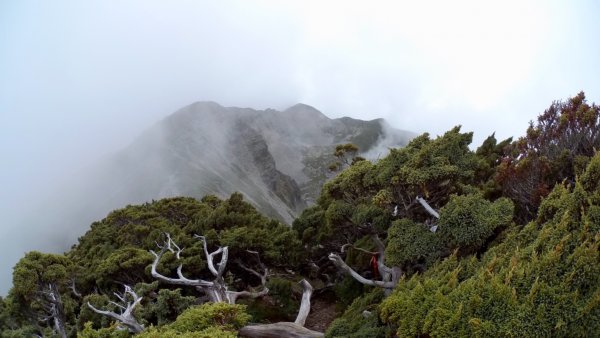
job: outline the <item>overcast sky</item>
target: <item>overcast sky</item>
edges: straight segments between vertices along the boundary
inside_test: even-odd
[[[564,99],[584,89],[590,101],[600,102],[600,7],[596,1],[377,1],[126,1],[52,1],[0,0],[0,228],[2,243],[18,231],[19,218],[55,183],[109,153],[126,145],[144,129],[183,106],[199,100],[212,100],[226,106],[283,109],[300,101],[313,106],[330,117],[350,116],[365,119],[383,117],[396,128],[439,134],[458,124],[475,133],[476,144],[494,131],[501,138],[523,135],[528,123],[556,99]],[[0,281],[9,279],[10,271],[0,269]]]

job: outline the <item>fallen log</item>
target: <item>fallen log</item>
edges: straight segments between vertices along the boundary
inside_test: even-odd
[[[324,337],[323,333],[311,330],[292,322],[277,322],[279,323],[256,325],[251,325],[243,327],[239,332],[239,337],[256,338],[315,338]]]
[[[303,287],[303,294],[299,312],[295,322],[280,322],[271,324],[249,325],[241,328],[238,334],[240,337],[253,338],[315,338],[324,337],[323,333],[305,328],[304,324],[310,310],[310,299],[313,289],[309,282],[303,279],[300,283]]]

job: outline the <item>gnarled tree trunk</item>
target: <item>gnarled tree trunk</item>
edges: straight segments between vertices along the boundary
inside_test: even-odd
[[[43,321],[47,321],[51,319],[53,323],[54,329],[59,336],[63,338],[67,337],[65,321],[65,316],[64,309],[60,293],[55,283],[50,283],[45,290],[42,291],[42,295],[43,294],[48,302],[44,306],[47,316],[40,319]]]
[[[383,243],[376,234],[372,237],[378,249],[377,256],[378,260],[377,261],[378,269],[381,279],[379,280],[365,278],[349,266],[345,262],[340,256],[334,253],[329,253],[329,258],[337,267],[350,275],[359,282],[365,285],[374,286],[383,288],[386,295],[389,295],[394,289],[403,273],[400,268],[396,267],[391,268],[385,265],[385,248]],[[342,252],[343,252],[348,245],[344,245],[342,248]]]
[[[295,322],[280,322],[271,324],[253,325],[248,325],[239,330],[239,337],[256,338],[315,338],[324,337],[323,333],[311,330],[304,327],[304,324],[310,311],[310,299],[313,289],[311,285],[304,279],[300,282],[303,287],[303,295],[299,311]]]
[[[117,306],[122,310],[120,314],[117,314],[116,312],[100,310],[91,305],[88,301],[87,305],[90,309],[97,313],[108,316],[116,320],[128,329],[131,333],[138,333],[143,331],[144,327],[137,320],[134,316],[133,313],[134,308],[140,303],[143,297],[139,297],[129,286],[125,285],[125,290],[122,295],[115,293],[115,295],[124,305],[112,302],[111,303]],[[127,299],[127,295],[130,295],[133,301],[128,303]]]
[[[259,260],[259,264],[262,268],[264,272],[262,274],[240,263],[237,263],[245,270],[259,277],[261,281],[262,290],[257,292],[245,291],[229,291],[223,277],[228,259],[228,247],[220,247],[216,250],[212,252],[208,251],[206,240],[204,236],[194,235],[203,242],[203,247],[209,270],[214,277],[212,281],[197,279],[189,279],[183,276],[181,264],[177,269],[178,278],[167,277],[157,272],[157,266],[163,254],[167,251],[174,253],[177,259],[181,259],[180,255],[183,250],[172,240],[169,234],[166,234],[167,239],[161,249],[158,253],[151,251],[155,258],[151,268],[151,272],[152,276],[162,282],[175,285],[192,286],[206,295],[211,302],[225,302],[231,304],[235,304],[238,298],[257,298],[265,295],[270,291],[266,287],[266,278],[268,274],[268,270]],[[215,260],[217,255],[221,255],[220,262],[215,265]],[[249,251],[249,252],[258,256],[258,253]]]

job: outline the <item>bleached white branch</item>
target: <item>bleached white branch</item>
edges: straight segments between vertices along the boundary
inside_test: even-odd
[[[310,311],[310,300],[313,290],[312,286],[306,279],[302,279],[300,282],[303,288],[303,293],[301,303],[297,317],[294,323],[303,327]]]
[[[227,263],[228,257],[228,247],[220,247],[210,254],[207,247],[207,242],[205,236],[195,235],[194,237],[202,241],[203,245],[204,252],[207,260],[208,267],[210,271],[216,278],[220,278],[223,274]],[[216,255],[221,254],[221,261],[217,264],[218,268],[215,268],[214,260]]]
[[[385,288],[393,288],[395,285],[391,282],[379,281],[367,279],[361,275],[345,263],[343,259],[338,255],[333,253],[329,253],[329,258],[337,267],[351,275],[354,279],[361,283],[365,285],[375,286]]]
[[[281,322],[269,324],[248,325],[240,329],[238,333],[240,337],[255,338],[279,338],[284,337],[293,338],[320,338],[325,337],[323,333],[311,330],[304,327],[306,319],[310,311],[310,299],[313,289],[311,285],[304,278],[300,283],[303,288],[303,295],[299,311],[295,322]]]
[[[362,252],[366,254],[372,255],[376,255],[378,253],[376,252],[368,251],[368,250],[358,247],[354,246],[353,244],[347,243],[348,244],[344,244],[341,248],[341,252],[344,253],[346,252],[347,248],[351,248],[358,251]]]
[[[149,251],[156,257],[151,267],[151,275],[158,280],[166,283],[176,285],[191,286],[195,286],[210,287],[214,283],[200,279],[188,279],[184,277],[181,273],[181,264],[178,268],[178,274],[180,278],[175,278],[167,277],[157,272],[157,266],[160,260],[166,249],[164,248],[157,253],[151,250]]]
[[[71,279],[71,285],[68,287],[77,298],[81,298],[82,296],[82,294],[76,289],[75,280],[73,279]]]
[[[209,252],[207,242],[205,236],[195,235],[193,236],[202,241],[203,249],[209,270],[214,277],[214,281],[208,281],[201,279],[190,279],[184,276],[182,272],[182,265],[180,264],[177,269],[177,274],[178,278],[171,278],[158,273],[157,266],[162,256],[167,250],[176,253],[176,257],[180,259],[179,255],[183,250],[171,238],[169,234],[165,234],[167,239],[164,245],[157,244],[161,249],[158,253],[151,251],[155,258],[151,268],[151,273],[153,277],[163,282],[176,285],[193,286],[205,293],[211,302],[223,302],[234,303],[240,297],[250,297],[254,298],[263,296],[269,291],[266,287],[266,278],[268,271],[260,261],[258,253],[250,251],[249,252],[257,255],[259,264],[263,267],[264,274],[261,274],[254,270],[244,267],[247,271],[251,272],[261,278],[262,290],[258,292],[244,291],[228,291],[223,276],[225,271],[228,259],[228,247],[220,247],[213,252]],[[221,255],[219,263],[215,264],[215,260],[219,254]]]
[[[126,327],[127,327],[130,332],[134,333],[138,333],[144,330],[143,324],[142,326],[133,315],[133,311],[136,306],[140,303],[143,297],[138,296],[128,285],[125,285],[125,290],[122,296],[116,293],[115,294],[118,298],[123,300],[122,301],[127,304],[124,306],[111,302],[110,303],[114,304],[122,309],[121,315],[115,312],[103,310],[98,309],[89,302],[87,302],[88,307],[95,312],[112,318],[116,320]],[[132,302],[126,302],[127,295],[130,295],[132,299]]]
[[[50,283],[41,290],[39,292],[45,301],[41,304],[47,316],[40,316],[39,319],[47,322],[52,319],[56,333],[63,338],[67,338],[66,330],[64,310],[61,295],[55,283]]]
[[[427,202],[426,200],[419,196],[416,199],[424,208],[427,212],[437,219],[441,218],[440,217],[439,213],[432,208]]]
[[[241,268],[250,273],[256,276],[260,279],[262,290],[254,292],[250,291],[227,291],[227,296],[233,304],[239,298],[256,298],[264,296],[268,294],[269,290],[266,286],[267,278],[269,270],[267,269],[265,265],[260,262],[260,258],[257,252],[247,251],[251,253],[255,254],[260,265],[264,272],[262,274],[255,270],[246,266],[242,262],[238,260],[237,263]]]

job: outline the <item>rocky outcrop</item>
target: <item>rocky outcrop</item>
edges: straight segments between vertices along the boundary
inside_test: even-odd
[[[298,185],[294,179],[278,170],[274,159],[263,136],[257,131],[241,122],[237,122],[235,129],[239,131],[233,139],[232,144],[235,150],[234,154],[247,172],[256,172],[268,189],[288,206],[295,213],[299,213],[306,207],[306,203],[302,198],[301,191]]]
[[[349,118],[330,119],[316,109],[305,104],[297,104],[283,111],[270,109],[258,110],[247,108],[225,107],[213,102],[197,102],[175,112],[144,132],[130,145],[73,178],[70,187],[66,185],[60,195],[64,197],[56,208],[56,222],[86,228],[92,220],[102,217],[109,211],[127,204],[141,203],[155,199],[180,195],[201,198],[209,193],[224,198],[237,191],[243,193],[246,199],[265,214],[290,224],[297,215],[317,198],[324,182],[333,176],[328,170],[336,144],[354,142],[364,152],[404,145],[413,134],[391,128],[382,120],[363,121]],[[53,223],[47,216],[43,222]],[[77,238],[68,238],[67,243]]]

